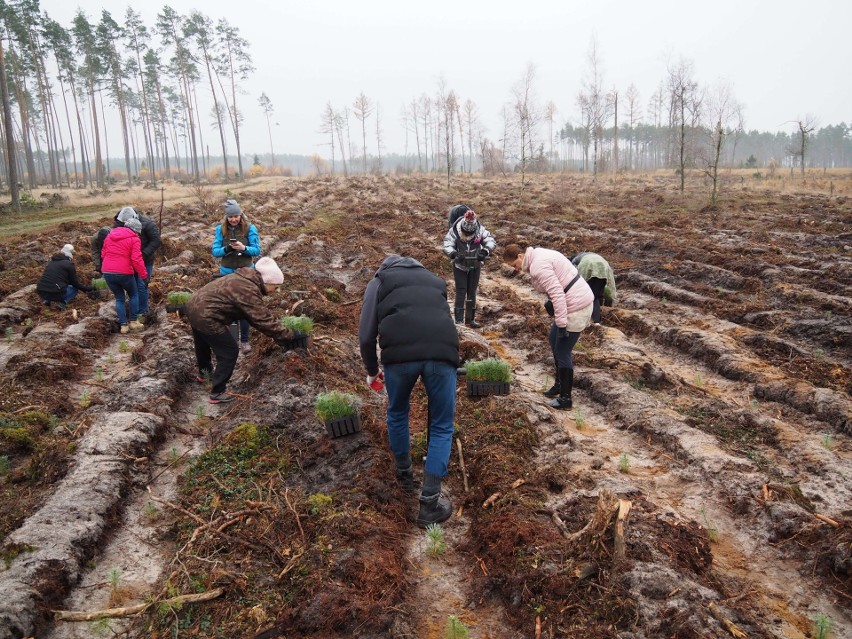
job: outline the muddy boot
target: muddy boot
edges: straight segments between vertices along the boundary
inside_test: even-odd
[[[555,370],[555,378],[553,386],[547,390],[543,393],[546,397],[551,398],[557,397],[560,393],[560,385],[559,370],[558,366]]]
[[[476,322],[475,317],[475,302],[467,301],[465,308],[465,324],[470,327],[475,329],[481,327],[480,323]]]
[[[412,461],[410,455],[406,455],[396,457],[396,478],[404,492],[409,493],[413,493],[415,489],[414,483],[413,468]]]
[[[462,324],[464,320],[464,307],[454,307],[455,319],[455,324]]]
[[[571,398],[573,382],[573,368],[559,368],[559,377],[560,389],[559,396],[549,402],[549,406],[563,410],[567,410],[572,408],[572,400]]]
[[[441,482],[441,478],[436,475],[426,472],[424,475],[424,482],[421,495],[419,499],[420,504],[418,516],[416,522],[419,527],[424,528],[430,525],[443,522],[450,518],[452,511],[452,506],[449,500],[440,493]]]

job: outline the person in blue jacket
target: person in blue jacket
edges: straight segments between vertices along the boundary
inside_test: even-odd
[[[228,199],[224,205],[224,218],[222,223],[216,227],[212,251],[214,257],[220,258],[220,275],[226,275],[234,272],[240,267],[254,267],[254,259],[260,255],[261,249],[259,234],[256,226],[250,223],[239,205],[234,199]],[[249,321],[240,319],[240,350],[244,353],[248,353],[251,349],[249,338]]]

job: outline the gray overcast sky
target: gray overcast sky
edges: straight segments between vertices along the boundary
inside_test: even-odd
[[[686,0],[629,0],[582,2],[567,0],[508,2],[501,0],[432,0],[428,2],[377,0],[319,0],[310,2],[249,0],[173,0],[167,4],[184,16],[195,8],[215,20],[224,16],[250,43],[256,71],[243,85],[242,110],[246,118],[243,134],[243,153],[269,151],[265,120],[256,100],[265,91],[275,107],[273,141],[276,152],[330,155],[319,130],[321,113],[329,100],[336,110],[350,104],[361,91],[380,105],[385,152],[403,151],[404,135],[400,121],[402,105],[423,92],[434,94],[440,77],[462,98],[475,101],[488,137],[500,138],[500,111],[530,61],[537,67],[536,94],[541,105],[552,99],[559,109],[559,122],[577,122],[576,96],[581,87],[590,41],[596,36],[606,85],[624,92],[631,82],[639,89],[643,110],[665,74],[667,60],[692,60],[696,78],[704,87],[721,80],[730,83],[738,100],[745,105],[746,129],[793,131],[790,120],[813,113],[820,126],[852,121],[852,46],[849,31],[852,26],[852,3],[847,0],[776,1],[725,0],[703,3]],[[120,24],[129,3],[98,0],[43,0],[42,9],[68,28],[78,7],[95,23],[105,7]],[[133,4],[150,29],[166,2]],[[208,131],[206,140],[215,156],[218,144]],[[368,148],[375,147],[375,120],[372,143],[368,131]]]

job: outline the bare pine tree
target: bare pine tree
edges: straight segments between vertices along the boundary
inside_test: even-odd
[[[367,174],[367,157],[366,134],[366,119],[372,114],[373,106],[369,99],[362,91],[353,103],[353,112],[356,118],[361,122],[362,128],[363,158],[363,173]]]
[[[639,104],[639,92],[634,84],[630,84],[626,92],[627,110],[627,116],[629,128],[630,129],[628,147],[628,160],[627,165],[629,170],[635,169],[634,162],[634,154],[635,128],[641,117],[641,108]]]
[[[804,177],[806,162],[806,152],[810,137],[817,125],[816,119],[813,115],[809,114],[803,118],[801,117],[794,121],[797,127],[797,131],[794,135],[793,141],[788,148],[788,152],[795,158],[799,158],[801,173]]]
[[[739,124],[738,117],[740,111],[738,103],[733,96],[729,85],[720,82],[710,93],[704,110],[706,120],[703,127],[707,132],[707,140],[704,151],[705,163],[704,173],[711,180],[711,190],[710,203],[712,207],[716,205],[719,188],[719,169],[725,143],[728,136],[735,132]]]
[[[270,117],[274,110],[271,100],[264,91],[261,95],[258,101],[264,113],[267,123],[271,154],[272,162],[273,169],[275,165],[275,158],[272,135],[271,132],[271,124]]]
[[[700,117],[701,98],[697,83],[693,78],[693,71],[691,62],[681,59],[678,63],[669,65],[667,83],[670,105],[669,117],[671,130],[674,134],[674,147],[680,179],[680,191],[684,192],[686,166],[692,162],[692,152],[691,143],[693,135]]]

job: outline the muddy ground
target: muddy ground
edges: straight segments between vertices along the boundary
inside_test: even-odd
[[[89,277],[88,239],[103,222],[68,221],[0,243],[0,512],[0,639],[27,637],[463,637],[479,638],[852,637],[852,204],[845,192],[775,191],[739,184],[709,210],[703,190],[680,195],[674,179],[535,177],[520,199],[515,179],[457,179],[450,188],[433,178],[292,179],[272,192],[234,192],[260,231],[263,249],[285,269],[285,289],[267,300],[277,314],[306,314],[317,322],[309,350],[284,352],[256,331],[229,387],[238,400],[222,408],[206,403],[207,389],[195,380],[190,329],[178,315],[164,312],[167,292],[200,288],[217,269],[209,250],[218,214],[187,203],[167,207],[150,295],[159,315],[142,333],[119,335],[112,301],[78,297],[65,312],[43,310],[33,289],[46,257],[67,241],[76,245],[78,270]],[[459,380],[456,439],[446,487],[455,515],[443,528],[443,549],[413,525],[417,500],[396,487],[384,429],[384,398],[367,389],[356,343],[362,290],[386,254],[410,254],[453,283],[450,265],[439,251],[449,204],[468,202],[503,246],[514,241],[573,253],[586,249],[606,255],[617,272],[618,302],[579,340],[573,411],[549,409],[540,392],[553,382],[542,297],[495,258],[486,262],[480,289],[480,331],[460,327],[464,360],[496,355],[512,363],[514,377],[509,396],[471,399]],[[354,393],[363,399],[361,433],[331,440],[313,412],[315,395],[331,388]],[[423,457],[426,415],[425,394],[417,388],[412,403],[413,451]],[[81,621],[57,620],[56,610],[92,613]]]

